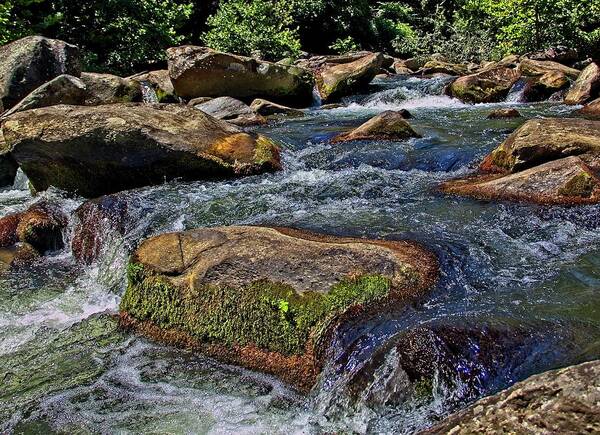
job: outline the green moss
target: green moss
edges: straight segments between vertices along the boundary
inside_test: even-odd
[[[274,155],[274,151],[277,147],[271,140],[264,136],[260,135],[256,138],[256,143],[254,157],[254,163],[258,165],[262,165],[276,160],[276,156]]]
[[[201,341],[243,345],[253,344],[263,349],[289,355],[298,355],[304,353],[307,342],[312,338],[317,342],[329,323],[352,306],[370,303],[388,297],[390,289],[390,279],[377,275],[366,275],[336,284],[326,293],[308,292],[299,294],[291,286],[265,281],[258,281],[241,288],[206,286],[198,288],[178,288],[167,282],[164,277],[145,271],[141,265],[133,263],[128,268],[129,285],[121,303],[121,310],[140,320],[148,320],[163,328],[175,328],[182,329]]]
[[[594,178],[588,173],[582,171],[571,179],[559,190],[559,194],[564,196],[577,197],[589,197],[593,191],[596,186],[596,182]]]

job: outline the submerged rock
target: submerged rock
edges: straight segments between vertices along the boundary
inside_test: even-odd
[[[414,137],[420,137],[406,120],[402,112],[392,111],[386,111],[374,117],[360,126],[346,133],[341,134],[335,137],[331,141],[332,143],[345,142],[359,140],[403,140]]]
[[[304,116],[304,112],[300,110],[281,105],[262,99],[256,99],[251,103],[250,107],[254,112],[262,116],[271,116],[281,114],[281,115],[292,116],[297,117]]]
[[[600,201],[600,182],[597,173],[600,168],[600,122],[577,119],[535,119],[527,122],[484,159],[480,167],[480,174],[462,179],[446,182],[441,186],[442,192],[470,196],[482,199],[500,199],[522,201],[546,204],[572,204],[595,203]]]
[[[204,102],[195,104],[193,107],[218,119],[225,120],[235,125],[242,126],[261,125],[267,123],[267,120],[262,116],[255,113],[248,105],[241,101],[231,97],[218,97]]]
[[[352,62],[326,67],[317,73],[317,84],[320,95],[323,102],[329,102],[337,100],[354,92],[368,85],[379,72],[382,66],[383,58],[382,53],[373,53]]]
[[[334,237],[281,228],[245,227],[219,227],[166,234],[151,238],[142,243],[132,257],[128,269],[129,284],[120,306],[122,325],[133,327],[144,334],[168,343],[192,347],[221,360],[275,375],[305,392],[311,389],[321,368],[333,332],[343,321],[390,307],[398,308],[420,296],[432,285],[437,273],[437,264],[433,255],[411,242],[379,241]]]
[[[581,71],[564,65],[557,62],[549,61],[539,61],[528,59],[522,59],[519,65],[518,70],[522,75],[531,77],[542,76],[550,72],[559,72],[563,73],[568,77],[575,80],[579,75]]]
[[[29,36],[0,47],[0,112],[11,108],[35,89],[58,76],[63,74],[67,74],[78,77],[81,72],[78,48],[63,41],[45,38],[40,36]]]
[[[502,101],[508,94],[513,85],[518,81],[520,74],[515,70],[505,67],[495,67],[475,74],[460,77],[449,86],[448,91],[450,95],[465,102],[474,103],[486,103]]]
[[[145,105],[132,103],[89,107],[60,105],[17,113],[4,121],[3,129],[6,142],[13,156],[38,192],[52,186],[87,197],[93,197],[141,186],[157,184],[176,178],[191,180],[220,178],[254,174],[280,169],[279,148],[269,139],[261,135],[245,133],[235,127],[192,108],[172,105]]]
[[[227,96],[244,99],[259,98],[266,98],[296,106],[309,105],[312,100],[312,93],[314,86],[314,77],[310,71],[296,66],[290,66],[263,61],[252,58],[214,51],[205,47],[189,46],[169,48],[167,51],[170,77],[177,95],[187,99],[198,97],[216,97]]]
[[[588,104],[578,111],[578,114],[590,119],[600,120],[600,98],[595,100]]]
[[[480,400],[466,409],[451,416],[435,427],[422,432],[422,434],[457,434],[494,433],[500,429],[504,433],[558,434],[563,433],[600,433],[600,414],[598,409],[600,401],[600,361],[594,361],[533,376],[500,393]]]
[[[516,109],[512,108],[508,108],[510,109],[497,109],[491,112],[487,117],[489,119],[514,118],[520,118],[521,116],[520,112]]]
[[[600,66],[594,62],[584,69],[571,88],[568,92],[565,98],[565,103],[572,105],[583,104],[598,96],[600,93]]]

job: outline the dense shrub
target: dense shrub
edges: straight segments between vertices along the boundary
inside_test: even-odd
[[[210,47],[219,50],[254,56],[271,60],[297,56],[300,51],[300,42],[296,29],[291,27],[294,23],[291,13],[291,4],[283,0],[272,1],[268,0],[227,0],[221,4],[216,14],[208,19],[209,30],[203,37],[205,44]]]

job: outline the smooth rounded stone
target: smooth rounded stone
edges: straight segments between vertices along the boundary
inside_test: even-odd
[[[531,77],[541,76],[549,72],[554,71],[562,72],[568,77],[572,79],[577,79],[581,71],[564,65],[557,62],[549,61],[538,61],[530,59],[522,59],[518,67],[518,71],[525,76],[533,76]]]
[[[574,105],[583,104],[600,95],[600,67],[597,63],[593,62],[583,70],[575,82],[569,90],[564,100],[565,104]]]
[[[451,434],[455,435],[507,433],[522,434],[567,434],[600,433],[600,360],[586,363],[536,375],[516,384],[512,387],[495,395],[482,399],[465,409],[449,417],[436,426],[420,433],[424,434]]]
[[[600,122],[573,118],[556,119],[547,118],[529,120],[508,137],[505,141],[488,155],[480,165],[480,169],[485,172],[516,172],[538,164],[573,155],[581,155],[587,153],[600,154]]]
[[[75,46],[59,40],[50,39],[39,36],[29,36],[0,47],[0,108],[7,111],[38,87],[60,75],[67,74],[78,77],[81,72],[79,49]]]
[[[42,254],[48,251],[55,251],[60,249],[64,246],[63,237],[63,231],[68,223],[68,219],[64,212],[56,205],[45,200],[41,200],[32,205],[26,210],[22,212],[10,214],[0,218],[0,247],[9,248],[19,243],[25,244]]]
[[[155,339],[172,344],[187,346],[226,362],[274,375],[305,393],[312,388],[321,369],[333,334],[340,324],[388,309],[399,309],[425,294],[437,278],[437,262],[434,255],[413,242],[355,239],[315,234],[293,229],[233,226],[200,229],[157,236],[144,241],[134,253],[128,267],[128,286],[120,306],[121,323]]]
[[[519,118],[522,116],[518,110],[513,108],[510,108],[506,109],[497,109],[492,111],[487,117],[489,119],[502,119]]]
[[[594,171],[580,158],[575,155],[541,164],[532,168],[506,175],[482,175],[459,180],[450,181],[442,184],[441,190],[448,194],[454,194],[488,200],[502,200],[519,201],[540,204],[562,205],[593,204],[600,202],[600,180]]]
[[[386,111],[372,118],[360,126],[348,132],[335,136],[330,142],[335,143],[362,140],[403,140],[415,137],[422,137],[415,132],[411,126],[406,120],[403,113],[395,111]]]
[[[383,62],[383,55],[380,53],[373,53],[352,62],[326,67],[318,72],[316,80],[320,96],[323,102],[329,102],[336,101],[361,89],[368,85],[379,72]]]
[[[434,385],[454,391],[454,400],[468,400],[476,397],[517,375],[519,366],[524,363],[532,346],[539,341],[542,334],[529,325],[494,324],[472,325],[461,323],[454,324],[447,320],[439,320],[398,333],[380,347],[360,366],[353,371],[346,384],[346,392],[353,401],[362,400],[368,403],[369,407],[384,406],[401,406],[407,403],[433,400]]]
[[[4,137],[12,155],[28,178],[36,192],[52,186],[86,197],[94,197],[142,186],[158,184],[177,178],[186,180],[215,179],[255,174],[281,169],[278,145],[260,134],[245,133],[235,127],[187,106],[137,104],[132,103],[104,105],[91,107],[60,105],[17,113],[5,120],[3,124]]]
[[[461,64],[456,64],[435,60],[431,60],[424,65],[417,73],[422,75],[445,74],[455,76],[462,76],[468,74],[468,69],[467,65]]]
[[[142,92],[144,86],[148,86],[152,88],[156,97],[158,103],[180,103],[180,99],[176,94],[168,70],[157,70],[155,71],[146,72],[127,77],[130,79],[139,82],[142,87]]]
[[[79,105],[84,104],[86,97],[86,84],[79,78],[65,74],[57,77],[42,85],[33,91],[11,109],[3,113],[0,119],[6,118],[14,113],[32,109],[62,104]]]
[[[241,126],[262,125],[267,123],[267,120],[262,116],[254,112],[246,103],[231,97],[218,97],[201,103],[195,104],[193,107],[218,119],[224,120],[235,125]]]
[[[590,119],[595,120],[600,120],[600,98],[591,102],[585,106],[576,113]]]
[[[254,112],[262,116],[284,115],[288,116],[299,117],[304,116],[304,112],[300,110],[281,105],[262,99],[256,99],[251,103],[250,107]]]
[[[245,99],[264,98],[295,106],[310,105],[314,86],[314,76],[309,70],[295,66],[289,66],[258,60],[252,58],[215,51],[205,47],[191,46],[169,48],[167,52],[170,77],[177,95],[187,99],[198,97],[216,97],[227,96]]]
[[[516,71],[510,68],[504,67],[494,67],[494,68],[470,75],[461,77],[454,81],[448,88],[448,94],[465,102],[474,103],[486,103],[502,101],[508,94],[513,85],[519,80],[520,74]]]
[[[411,75],[415,72],[406,65],[406,61],[402,60],[396,60],[392,66],[392,70],[396,73],[394,74],[403,75]]]
[[[140,83],[131,79],[121,77],[110,74],[104,74],[83,72],[81,75],[81,81],[86,85],[86,96],[84,104],[91,106],[103,104],[138,102],[142,102],[142,92]]]
[[[313,56],[306,59],[299,59],[296,63],[296,65],[312,70],[318,70],[328,66],[352,63],[374,53],[370,51],[359,51],[357,52],[352,52],[339,55],[323,55]],[[382,65],[386,61],[385,57],[382,61]]]

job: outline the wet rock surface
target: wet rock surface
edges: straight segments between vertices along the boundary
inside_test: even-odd
[[[317,73],[317,84],[322,102],[332,102],[359,90],[369,84],[378,73],[381,68],[383,61],[383,57],[381,53],[373,53],[352,62],[326,67]]]
[[[331,142],[335,143],[362,140],[404,140],[411,138],[420,137],[406,120],[404,112],[390,111],[386,111],[381,114],[376,116],[350,132],[341,134],[334,137]]]
[[[242,126],[261,125],[267,122],[265,118],[251,109],[251,107],[241,101],[231,97],[219,97],[200,103],[194,104],[193,107],[207,114],[226,121],[235,125]]]
[[[90,107],[60,105],[18,113],[3,122],[4,135],[8,148],[37,191],[53,186],[88,197],[93,197],[141,186],[161,183],[169,179],[209,179],[238,176],[280,169],[278,146],[264,136],[243,132],[232,126],[194,109],[183,106],[119,104]]]
[[[561,433],[595,433],[600,431],[600,417],[598,410],[600,399],[600,362],[594,361],[533,376],[496,395],[482,399],[465,410],[454,415],[435,427],[420,433],[425,434],[470,434],[474,433],[491,434],[501,430],[508,433],[538,433],[542,434]]]
[[[308,391],[314,384],[323,363],[323,355],[328,346],[328,337],[344,318],[383,308],[388,301],[398,307],[423,294],[435,280],[437,264],[433,255],[416,245],[408,242],[388,242],[327,236],[280,228],[242,227],[220,227],[160,235],[142,243],[133,256],[129,266],[129,286],[120,306],[123,325],[134,327],[146,335],[174,344],[184,344],[221,359],[275,375],[303,391]]]
[[[505,67],[497,67],[481,72],[459,78],[449,86],[448,91],[452,96],[466,102],[473,103],[487,103],[500,101],[506,97],[512,86],[516,83],[520,76],[518,72],[512,69]]]

